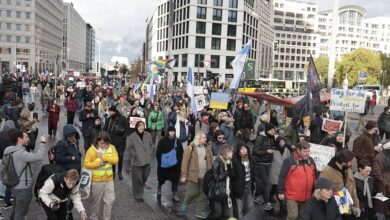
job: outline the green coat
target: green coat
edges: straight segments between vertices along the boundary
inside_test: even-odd
[[[154,110],[150,112],[148,119],[148,129],[150,129],[152,131],[160,131],[164,129],[164,117],[162,112],[160,111],[154,111]],[[157,122],[153,122],[154,118],[155,120],[157,117]]]

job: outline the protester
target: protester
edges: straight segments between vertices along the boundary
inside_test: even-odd
[[[181,182],[186,183],[186,194],[183,202],[180,208],[181,212],[186,212],[188,207],[194,199],[197,199],[196,210],[196,217],[206,219],[208,215],[207,214],[207,198],[203,191],[203,179],[204,175],[212,166],[213,161],[212,156],[212,152],[211,148],[207,143],[207,139],[206,134],[201,132],[196,135],[193,141],[188,148],[186,148],[183,155],[183,159],[181,169]]]
[[[48,134],[50,138],[56,138],[57,126],[59,120],[60,112],[60,108],[58,104],[57,106],[57,102],[54,98],[50,103],[47,108],[48,116]]]
[[[81,220],[86,220],[87,218],[86,212],[82,203],[80,194],[79,189],[79,174],[77,170],[71,168],[71,170],[56,174],[52,175],[45,182],[43,186],[39,191],[39,198],[44,209],[46,213],[48,219],[66,219],[67,213],[67,207],[68,199],[72,201],[80,215]]]
[[[156,102],[153,106],[153,110],[149,113],[148,122],[147,121],[148,127],[148,128],[152,136],[153,143],[154,145],[158,143],[158,142],[161,137],[161,133],[164,129],[165,125],[164,121],[165,121],[163,114],[159,109],[157,104]]]
[[[223,132],[219,130],[217,130],[214,135],[213,139],[210,143],[210,144],[212,147],[213,155],[217,156],[219,151],[219,149],[221,146],[226,144],[225,136]]]
[[[95,120],[94,124],[86,131],[84,139],[84,143],[85,142],[87,143],[83,145],[88,147],[84,149],[86,153],[88,149],[91,146],[97,135],[99,133],[102,131],[103,131],[101,123],[101,119],[98,117],[96,117]]]
[[[299,129],[300,119],[296,117],[294,118],[293,118],[290,124],[284,131],[284,137],[288,146],[292,146],[291,147],[293,150],[299,142]]]
[[[355,129],[356,132],[358,132],[361,126],[363,127],[366,123],[365,116],[368,114],[370,106],[371,99],[368,95],[366,98],[365,104],[364,111],[363,113],[359,113],[359,121],[356,128]]]
[[[243,106],[243,110],[238,112],[234,122],[234,126],[236,130],[236,134],[239,139],[245,142],[249,141],[250,135],[252,131],[254,128],[254,123],[251,111],[248,103],[244,103]]]
[[[67,124],[73,124],[76,111],[77,111],[78,103],[77,99],[76,94],[75,92],[71,92],[70,96],[68,96],[64,102],[64,105],[67,110]]]
[[[327,144],[325,145],[332,147],[334,147],[336,149],[336,153],[340,151],[344,148],[347,148],[347,142],[344,146],[344,133],[341,131],[337,131],[329,140]]]
[[[353,153],[357,159],[359,161],[363,159],[365,159],[369,161],[369,162],[373,162],[373,159],[375,155],[375,152],[380,152],[382,149],[378,146],[374,146],[373,139],[373,135],[376,131],[375,130],[377,127],[377,123],[374,121],[368,121],[365,127],[365,131],[358,137],[355,140],[353,144]]]
[[[279,124],[277,116],[277,112],[276,110],[272,110],[271,113],[270,119],[270,123],[274,125],[276,129],[279,127]]]
[[[152,138],[149,132],[145,131],[145,125],[143,121],[138,121],[135,127],[135,132],[130,135],[127,140],[127,147],[130,154],[131,166],[131,173],[133,193],[134,198],[138,202],[143,202],[144,200],[143,196],[144,192],[144,186],[150,173],[152,156],[152,146],[153,148]]]
[[[212,168],[213,172],[213,182],[215,189],[219,189],[222,190],[218,192],[218,195],[215,195],[217,190],[210,189],[209,198],[210,207],[211,211],[207,219],[227,219],[233,215],[232,201],[231,194],[231,188],[230,184],[233,173],[231,160],[233,155],[233,150],[232,146],[225,144],[220,147],[219,150],[218,155],[214,161]]]
[[[314,159],[310,155],[310,144],[306,142],[301,142],[297,144],[297,150],[292,153],[292,155],[283,162],[279,177],[278,184],[278,198],[281,200],[287,199],[287,220],[298,220],[298,215],[302,209],[305,203],[310,199],[316,179],[317,174],[317,170],[316,165]]]
[[[337,204],[333,195],[333,190],[334,188],[332,182],[324,178],[319,178],[315,184],[313,196],[305,205],[300,215],[299,220],[334,220],[339,219],[340,213],[339,215]]]
[[[115,147],[119,157],[118,168],[118,176],[119,180],[123,180],[122,170],[124,153],[126,146],[126,142],[128,131],[128,123],[125,117],[121,114],[119,112],[115,106],[111,106],[108,110],[109,117],[105,124],[103,130],[107,132],[110,136],[111,140],[111,142]],[[116,167],[115,165],[113,167],[114,177],[115,179],[115,173]]]
[[[35,146],[35,139],[36,141],[35,132],[36,130],[33,129],[33,125],[36,123],[36,119],[34,119],[30,121],[30,113],[27,109],[23,109],[21,113],[17,123],[17,126],[21,131],[26,132],[29,136],[30,141],[28,145],[27,146],[27,151],[34,150]]]
[[[236,149],[236,139],[234,131],[234,119],[230,117],[226,116],[221,118],[222,123],[220,126],[220,131],[223,132],[223,133],[225,137],[226,143],[234,147],[232,148],[235,149]]]
[[[32,199],[33,175],[30,163],[37,161],[42,161],[47,152],[46,141],[45,136],[41,136],[40,140],[40,144],[35,152],[27,152],[26,147],[29,142],[29,138],[27,133],[15,129],[10,132],[9,133],[10,138],[14,145],[6,148],[4,152],[4,156],[11,154],[13,158],[15,171],[20,175],[19,182],[16,186],[11,188],[12,194],[14,199],[13,204],[13,208],[10,219],[13,220],[20,220],[24,219],[27,215],[28,210],[30,203]]]
[[[355,157],[353,153],[346,149],[344,149],[336,153],[335,157],[332,158],[328,164],[323,170],[319,176],[327,179],[334,184],[335,195],[338,207],[340,212],[344,218],[350,218],[351,213],[352,214],[357,217],[360,217],[361,212],[358,197],[357,197],[355,181],[351,167],[355,161]]]
[[[361,211],[361,215],[359,219],[363,219],[374,220],[376,219],[374,209],[373,211],[373,207],[374,187],[374,181],[372,177],[370,175],[372,167],[372,166],[369,161],[365,160],[361,160],[358,164],[358,170],[359,171],[354,174],[356,189],[357,196],[359,200],[359,203]]]
[[[209,114],[207,112],[203,112],[201,113],[201,117],[200,119],[196,121],[195,126],[195,134],[199,133],[200,132],[204,132],[202,133],[208,134],[209,130]]]
[[[167,135],[159,141],[156,152],[157,162],[158,162],[157,173],[158,184],[157,191],[157,198],[161,203],[161,188],[165,181],[171,181],[171,187],[173,195],[171,199],[175,202],[179,202],[180,200],[178,196],[178,185],[180,178],[180,171],[182,162],[183,154],[183,148],[181,144],[176,137],[176,132],[174,127],[170,126],[167,131]],[[168,167],[162,166],[165,159],[169,160],[168,158],[162,159],[168,156],[166,155],[173,151],[176,158],[176,164]]]
[[[249,147],[242,142],[239,142],[237,148],[237,150],[233,156],[232,161],[232,166],[233,170],[231,181],[232,188],[231,195],[235,201],[237,213],[236,218],[241,220],[246,215],[253,206],[253,198],[252,194],[253,192],[255,179],[254,178],[254,165],[251,156]]]
[[[379,115],[378,120],[378,126],[380,133],[380,139],[381,141],[384,135],[386,139],[390,139],[390,106],[386,106],[384,109],[384,111]]]
[[[12,130],[15,130],[15,124],[12,120],[8,120],[4,122],[4,123],[2,131],[0,133],[0,157],[1,161],[3,158],[3,154],[6,148],[13,145],[13,141],[11,140],[10,133],[8,133]],[[12,207],[11,196],[12,196],[11,189],[10,187],[7,187],[1,183],[0,184],[2,185],[1,189],[2,191],[1,193],[4,197],[4,209],[7,209]]]
[[[94,120],[98,115],[96,111],[97,110],[92,109],[92,103],[90,102],[86,102],[84,109],[80,112],[79,119],[82,123],[81,131],[84,139],[85,137],[85,135],[88,129],[94,124]],[[86,149],[90,146],[87,146],[88,143],[84,142],[84,149]]]
[[[69,124],[66,124],[63,129],[63,139],[57,142],[55,146],[55,152],[56,164],[57,164],[63,167],[65,171],[72,169],[76,169],[80,174],[81,168],[81,158],[82,156],[79,150],[78,141],[80,138],[80,136],[74,126]]]
[[[111,140],[109,134],[105,132],[100,132],[95,139],[94,143],[88,150],[85,156],[84,163],[84,167],[92,170],[92,181],[90,195],[91,206],[90,220],[96,220],[100,219],[107,220],[111,219],[111,214],[112,208],[115,198],[115,194],[113,178],[114,172],[113,174],[112,166],[118,163],[118,155],[114,145],[111,144]]]
[[[311,122],[309,127],[310,133],[310,142],[312,143],[319,144],[324,137],[325,137],[325,133],[322,129],[323,121],[323,115],[320,113],[316,113],[315,117]]]
[[[191,123],[186,119],[186,111],[185,109],[181,109],[178,113],[176,117],[175,124],[174,124],[176,132],[176,136],[182,145],[184,150],[186,149],[188,144],[188,140],[190,139],[190,129],[189,127]]]

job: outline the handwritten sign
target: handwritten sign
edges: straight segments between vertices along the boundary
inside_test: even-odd
[[[343,121],[338,121],[325,118],[323,119],[322,130],[327,132],[332,133],[339,131],[340,131],[343,125]]]
[[[364,113],[364,110],[366,98],[366,91],[364,90],[354,90],[350,89],[346,90],[341,89],[337,89],[333,88],[331,92],[330,110],[340,111],[351,112]]]
[[[197,95],[199,96],[195,96],[195,102],[197,111],[202,111],[204,108],[206,104],[205,98],[204,95]]]
[[[328,164],[331,159],[331,158],[335,156],[335,148],[322,145],[321,145],[310,143],[310,155],[314,160],[316,164],[318,171],[322,171],[327,164]]]
[[[135,128],[136,124],[140,121],[144,122],[145,126],[146,129],[146,120],[145,118],[137,117],[130,117],[129,124],[130,122],[130,128]]]

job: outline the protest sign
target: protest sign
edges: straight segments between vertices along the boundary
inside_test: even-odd
[[[138,124],[136,123],[140,121],[144,122],[145,126],[146,129],[146,120],[145,118],[137,117],[130,117],[129,124],[130,122],[130,128],[135,128],[135,125]]]
[[[194,86],[194,94],[196,95],[203,94],[203,92],[204,88],[201,86]]]
[[[366,98],[366,91],[364,90],[357,90],[347,89],[349,90],[337,89],[333,88],[331,92],[330,110],[349,112],[364,113],[364,110]]]
[[[331,159],[331,158],[335,156],[335,148],[322,145],[321,145],[310,143],[310,156],[314,159],[318,171],[322,171],[327,164],[328,164]]]
[[[210,106],[210,108],[217,109],[227,109],[228,105],[229,98],[229,94],[223,93],[211,93]]]
[[[339,131],[340,131],[343,125],[343,121],[338,121],[325,118],[323,119],[322,130],[327,132],[332,133]]]
[[[81,88],[85,88],[86,86],[86,85],[85,81],[79,81],[76,83],[76,87]]]
[[[206,103],[204,95],[197,95],[199,96],[195,96],[195,102],[197,111],[202,111],[204,108]]]

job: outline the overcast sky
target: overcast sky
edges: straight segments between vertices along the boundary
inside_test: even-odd
[[[162,0],[73,0],[74,6],[87,23],[89,23],[96,29],[96,38],[98,41],[100,35],[102,40],[101,47],[101,58],[102,62],[109,62],[112,56],[121,56],[128,57],[130,61],[141,54],[142,44],[145,40],[146,19],[152,15],[157,3]],[[365,8],[368,12],[366,17],[383,16],[390,16],[390,7],[389,0],[340,0],[340,6],[351,4],[356,4]],[[310,0],[318,4],[319,10],[332,9],[332,0]],[[98,52],[98,43],[96,43],[96,55]],[[68,0],[64,2],[72,2]]]

